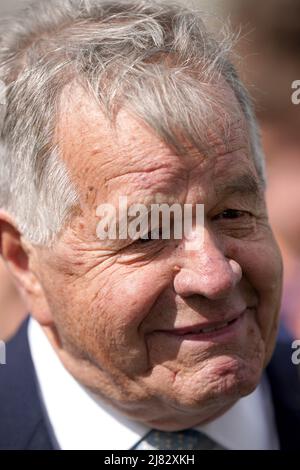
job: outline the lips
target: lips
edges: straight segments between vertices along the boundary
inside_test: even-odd
[[[202,328],[200,329],[195,331],[196,334],[203,333],[209,333],[220,330],[228,326],[237,320],[237,318],[233,319],[233,320],[221,323],[220,324],[215,326],[216,327],[208,327]]]
[[[226,321],[212,322],[208,322],[204,323],[180,328],[176,328],[168,330],[159,330],[159,332],[173,335],[178,336],[195,335],[204,334],[210,334],[224,329],[237,322],[245,312],[245,310],[240,313],[235,315]]]

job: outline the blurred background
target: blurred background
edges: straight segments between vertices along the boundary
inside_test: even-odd
[[[294,80],[300,80],[300,0],[185,0],[185,4],[192,4],[216,16],[218,25],[229,18],[232,30],[240,34],[236,47],[236,56],[234,60],[238,69],[252,96],[260,125],[263,145],[266,153],[268,182],[267,198],[271,223],[283,255],[285,272],[283,298],[281,316],[286,329],[296,338],[300,338],[300,105],[294,105],[291,100],[292,90],[291,85]],[[3,263],[0,260],[0,339],[6,339],[11,336],[26,314],[26,309],[21,300]],[[0,16],[3,17],[12,13],[16,9],[26,4],[30,0],[0,0]]]

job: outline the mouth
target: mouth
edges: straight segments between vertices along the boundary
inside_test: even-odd
[[[157,333],[162,333],[176,337],[181,339],[200,340],[207,340],[212,339],[219,336],[227,335],[236,331],[241,324],[247,310],[246,308],[243,312],[232,317],[226,321],[212,322],[198,325],[194,325],[181,328],[176,328],[168,330],[158,330]]]

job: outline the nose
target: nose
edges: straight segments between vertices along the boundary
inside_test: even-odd
[[[184,259],[174,278],[174,289],[177,294],[183,297],[188,297],[196,294],[212,300],[222,299],[228,295],[240,281],[242,277],[242,269],[238,262],[225,256],[221,249],[217,244],[213,237],[206,233],[203,245],[198,251],[184,251]]]

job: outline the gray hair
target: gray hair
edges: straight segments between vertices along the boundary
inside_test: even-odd
[[[258,136],[256,123],[248,96],[228,57],[232,47],[227,40],[216,40],[208,32],[200,13],[172,2],[160,2],[153,0],[49,0],[35,3],[0,28],[0,83],[5,84],[5,100],[0,98],[0,206],[11,214],[24,237],[36,244],[49,244],[67,223],[79,202],[79,198],[60,153],[59,142],[54,139],[62,92],[67,85],[75,81],[82,85],[97,101],[109,119],[113,123],[121,103],[130,108],[158,133],[162,139],[179,153],[185,152],[182,137],[202,151],[210,152],[207,137],[214,126],[217,112],[226,133],[226,107],[219,89],[221,79],[229,84],[236,97],[240,108],[235,111],[246,115],[249,131],[251,149],[258,173],[264,180],[264,160]]]

